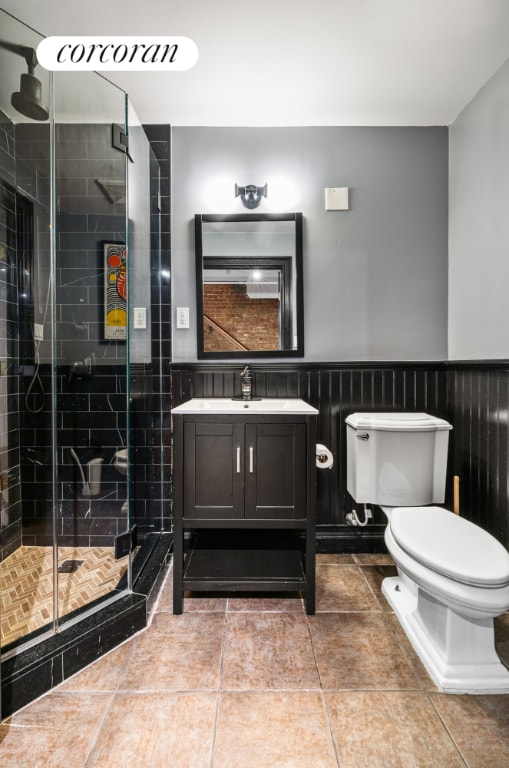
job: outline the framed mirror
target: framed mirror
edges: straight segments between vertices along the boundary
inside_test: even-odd
[[[303,328],[302,231],[302,213],[277,214],[249,213],[226,215],[214,214],[195,214],[195,229],[197,322],[197,350],[199,359],[277,357],[304,356]]]

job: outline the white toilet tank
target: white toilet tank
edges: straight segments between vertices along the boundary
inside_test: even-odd
[[[374,504],[391,507],[417,506],[444,502],[449,431],[453,428],[447,421],[424,413],[395,412],[373,413],[353,413],[346,418],[347,430],[347,489],[356,502]]]

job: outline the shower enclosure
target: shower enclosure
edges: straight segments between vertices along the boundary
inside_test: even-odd
[[[35,51],[41,36],[0,10],[0,605],[3,717],[41,692],[29,682],[32,678],[44,687],[41,657],[52,663],[51,684],[73,673],[72,655],[83,665],[143,625],[143,612],[134,595],[147,596],[151,586],[136,589],[149,570],[154,583],[168,548],[164,440],[163,297],[169,279],[161,255],[161,167],[125,93],[99,75],[87,72],[51,74],[36,64]],[[94,640],[93,628],[102,626],[107,639]],[[119,629],[118,615],[125,617],[125,629]]]

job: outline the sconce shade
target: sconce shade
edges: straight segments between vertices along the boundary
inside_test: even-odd
[[[235,186],[235,197],[240,196],[242,204],[247,208],[252,209],[257,208],[261,201],[262,197],[267,197],[267,183],[262,187],[258,187],[254,185],[248,185],[240,188],[236,183]]]

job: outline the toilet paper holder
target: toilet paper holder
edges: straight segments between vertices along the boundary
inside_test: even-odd
[[[316,444],[316,467],[323,469],[332,469],[334,462],[332,453],[325,445],[321,444]]]

